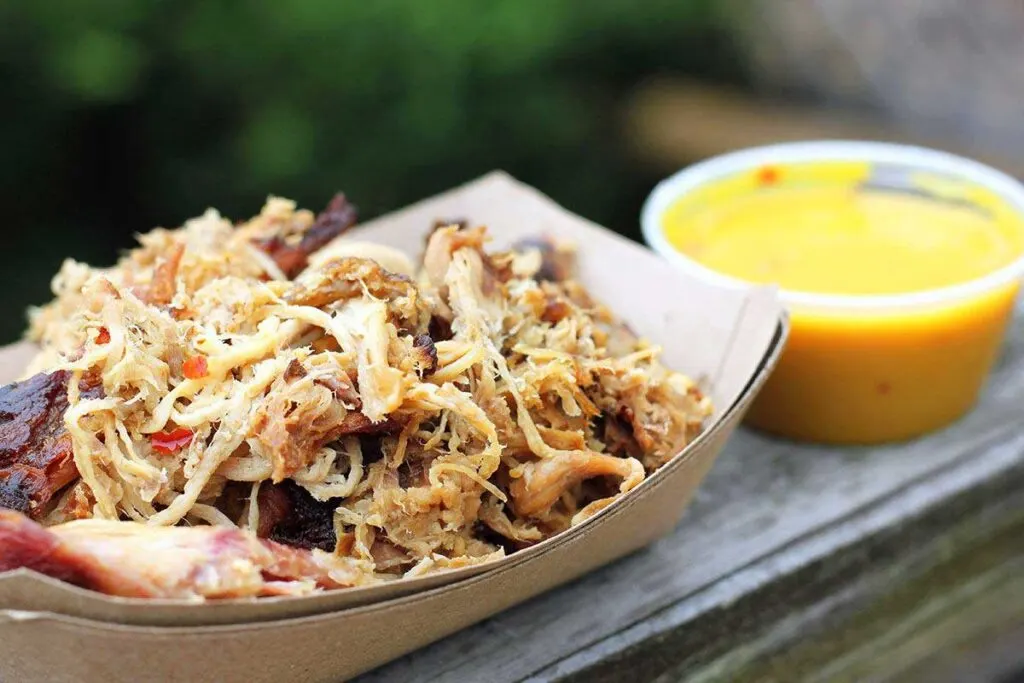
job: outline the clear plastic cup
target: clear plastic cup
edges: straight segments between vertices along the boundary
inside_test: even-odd
[[[891,295],[836,295],[781,289],[781,297],[791,315],[792,331],[780,362],[748,414],[748,423],[757,428],[794,439],[831,443],[875,443],[907,439],[944,426],[967,412],[975,403],[1002,346],[1024,273],[1023,253],[1009,264],[974,280],[942,288]],[[935,201],[970,201],[975,197],[990,197],[1016,216],[1024,215],[1024,186],[1007,175],[977,162],[934,150],[887,143],[843,141],[820,141],[774,145],[734,152],[690,166],[660,183],[646,201],[640,218],[645,239],[654,250],[684,271],[725,287],[746,287],[750,284],[708,268],[683,254],[666,237],[662,218],[679,199],[698,192],[715,202],[717,188],[732,184],[731,192],[743,191],[744,178],[770,167],[781,177],[813,178],[817,171],[828,177],[833,167],[864,166],[869,181],[892,189],[930,196]],[[836,172],[839,183],[845,172]]]

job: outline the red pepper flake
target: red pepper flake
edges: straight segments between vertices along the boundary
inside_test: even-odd
[[[182,368],[184,376],[189,379],[200,379],[208,375],[207,357],[200,355],[198,356],[193,356],[184,361]]]
[[[771,185],[776,184],[779,180],[779,171],[773,167],[767,166],[759,169],[757,173],[757,182],[762,185]]]
[[[876,389],[879,394],[886,395],[891,392],[891,386],[887,381],[882,381],[877,384]]]
[[[162,455],[170,455],[187,446],[191,443],[195,435],[190,429],[178,427],[168,432],[158,432],[151,435],[151,443],[153,450]]]
[[[109,330],[105,327],[100,327],[94,343],[96,343],[101,345],[109,343],[111,338]]]

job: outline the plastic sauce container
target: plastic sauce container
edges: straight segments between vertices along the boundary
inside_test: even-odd
[[[642,210],[642,230],[650,247],[689,273],[728,287],[745,287],[751,282],[776,282],[791,316],[791,335],[779,364],[747,415],[749,425],[790,438],[828,443],[865,444],[907,439],[942,427],[964,414],[976,401],[1002,345],[1024,272],[1024,187],[1009,176],[974,161],[931,150],[894,144],[822,141],[776,145],[734,152],[691,166],[657,185]]]

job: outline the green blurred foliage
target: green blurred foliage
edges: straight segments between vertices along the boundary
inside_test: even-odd
[[[10,0],[0,4],[0,87],[5,96],[0,131],[0,198],[6,210],[4,277],[11,291],[0,319],[0,341],[13,340],[23,325],[22,308],[47,299],[47,282],[64,255],[106,264],[131,243],[130,234],[158,225],[174,225],[212,205],[233,217],[251,216],[270,192],[317,209],[338,188],[348,193],[367,218],[497,168],[504,168],[579,212],[635,237],[638,205],[656,177],[630,160],[619,126],[623,98],[645,76],[670,71],[733,79],[739,76],[713,0],[443,0],[354,2],[345,0],[256,0],[244,3],[219,0]]]

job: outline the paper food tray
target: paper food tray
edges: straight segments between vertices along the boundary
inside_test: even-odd
[[[131,681],[144,680],[221,681],[342,680],[440,638],[636,550],[669,532],[676,525],[691,497],[775,363],[788,331],[786,319],[773,289],[725,290],[688,277],[640,246],[568,212],[543,195],[502,173],[492,173],[474,182],[354,229],[345,238],[382,242],[417,256],[430,225],[437,219],[462,219],[489,226],[496,249],[524,237],[546,234],[576,242],[579,250],[579,278],[586,287],[642,336],[664,347],[663,363],[700,381],[715,402],[715,412],[703,434],[670,462],[629,493],[585,523],[533,547],[488,564],[380,586],[339,590],[308,597],[226,601],[206,604],[114,598],[83,590],[23,570],[0,575],[0,671],[4,680],[89,681]],[[31,350],[18,345],[0,351],[0,381],[8,382],[21,371]]]

